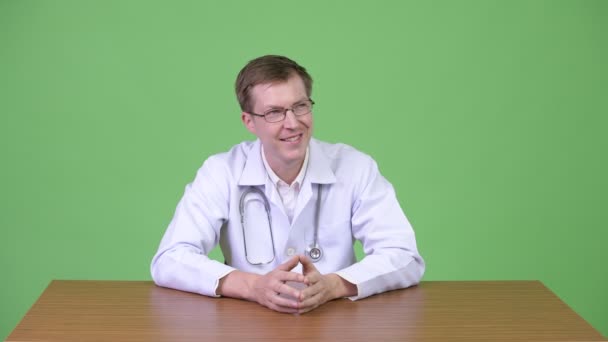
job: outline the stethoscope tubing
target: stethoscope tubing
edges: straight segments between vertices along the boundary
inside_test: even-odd
[[[239,208],[243,237],[245,256],[246,260],[252,265],[261,265],[268,264],[274,261],[276,254],[273,234],[271,217],[270,212],[270,206],[267,198],[263,192],[259,189],[252,186],[243,192],[240,198],[239,204]],[[244,203],[246,196],[251,193],[257,193],[262,198],[267,216],[269,228],[270,236],[272,244],[273,254],[272,259],[266,262],[253,262],[249,259],[247,249],[247,240],[245,236],[245,205]]]
[[[269,201],[263,192],[258,188],[250,186],[240,195],[239,208],[245,255],[246,261],[255,266],[268,264],[273,262],[276,257],[276,252],[273,235]],[[263,262],[252,262],[249,258],[247,248],[247,244],[245,222],[245,199],[251,192],[259,195],[263,201],[268,220],[270,236],[272,244],[273,257],[269,261]],[[322,258],[323,253],[318,243],[318,235],[320,211],[322,192],[322,188],[321,184],[318,184],[317,198],[315,208],[313,244],[308,247],[305,254],[310,258],[312,262],[317,262]]]

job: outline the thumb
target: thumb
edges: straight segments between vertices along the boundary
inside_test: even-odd
[[[312,262],[307,256],[303,255],[302,254],[299,258],[299,260],[302,264],[303,268],[303,272],[304,274],[316,271],[316,268]]]
[[[282,264],[277,267],[278,270],[286,271],[290,271],[297,266],[300,260],[299,260],[298,256],[294,256]]]

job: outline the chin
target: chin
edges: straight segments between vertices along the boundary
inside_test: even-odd
[[[284,155],[284,160],[290,162],[302,161],[304,159],[305,155],[305,153],[299,153],[297,154],[292,154]]]
[[[306,148],[301,149],[303,150],[298,149],[297,151],[290,151],[286,153],[283,154],[283,160],[290,162],[302,161],[305,157],[306,152]]]

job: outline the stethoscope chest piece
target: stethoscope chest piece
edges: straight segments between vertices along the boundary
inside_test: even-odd
[[[275,260],[276,254],[274,242],[273,231],[271,220],[270,205],[264,193],[258,188],[251,186],[242,193],[239,202],[239,210],[241,222],[241,226],[243,235],[243,243],[245,258],[252,265],[263,265],[271,263]],[[272,256],[267,260],[260,261],[258,260],[251,260],[248,253],[246,222],[245,216],[246,206],[245,198],[250,194],[255,194],[259,196],[263,203],[268,222],[268,227],[269,237],[272,247]],[[323,256],[323,252],[318,243],[319,218],[321,201],[322,188],[321,184],[318,184],[318,191],[316,203],[316,208],[314,218],[314,235],[312,244],[306,249],[306,255],[310,258],[312,262],[318,262]]]
[[[317,243],[313,245],[309,246],[306,251],[306,255],[310,258],[312,262],[316,262],[320,260],[322,258],[323,254],[322,250]]]

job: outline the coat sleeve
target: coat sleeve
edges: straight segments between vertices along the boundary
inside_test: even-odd
[[[198,171],[194,181],[186,187],[185,192],[176,209],[174,216],[163,237],[151,264],[151,274],[155,283],[160,286],[211,296],[217,296],[216,291],[220,279],[235,269],[209,258],[208,253],[219,243],[220,229],[229,216],[229,181],[224,175],[230,174],[226,166],[220,161],[209,158]]]
[[[358,295],[350,298],[352,300],[360,299],[379,293],[395,289],[404,288],[418,284],[424,273],[425,269],[424,261],[418,252],[414,232],[398,202],[392,185],[381,175],[375,162],[370,158],[366,168],[358,181],[359,186],[355,187],[351,220],[352,230],[354,238],[361,241],[365,257],[360,261],[335,273],[346,280],[356,285],[358,289]]]

